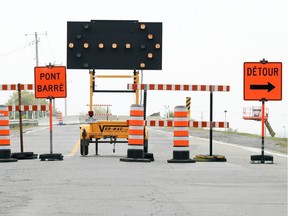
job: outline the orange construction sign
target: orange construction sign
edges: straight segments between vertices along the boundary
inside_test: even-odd
[[[259,100],[263,99],[270,100],[282,100],[282,62],[270,62],[264,61],[262,62],[244,62],[244,100]]]
[[[66,67],[64,66],[50,66],[50,65],[46,67],[36,67],[34,68],[35,94],[35,98],[66,98],[67,94],[66,87]]]

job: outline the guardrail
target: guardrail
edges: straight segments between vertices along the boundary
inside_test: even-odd
[[[38,126],[38,120],[36,119],[22,119],[22,125],[25,126]],[[10,124],[10,128],[20,127],[19,126],[19,121],[18,119],[16,120],[9,120]]]

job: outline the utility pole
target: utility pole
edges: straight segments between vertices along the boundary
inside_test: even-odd
[[[31,35],[35,35],[35,49],[36,53],[35,57],[36,61],[36,67],[40,66],[39,65],[39,61],[38,50],[38,45],[39,41],[38,39],[38,35],[46,35],[47,37],[47,32],[44,33],[46,34],[41,33],[43,34],[39,34],[36,32],[33,34],[25,34],[25,36]],[[36,111],[37,115],[36,118],[39,119],[39,111]],[[39,99],[37,99],[37,103],[39,106]]]
[[[38,38],[39,35],[43,35],[47,36],[47,32],[44,33],[40,33],[40,34],[36,32],[33,34],[25,34],[25,36],[27,36],[31,35],[35,36],[35,49],[36,53],[35,57],[36,61],[36,67],[39,66],[39,62],[38,49],[38,44],[40,41]]]
[[[35,32],[35,41],[36,55],[36,67],[40,66],[39,65],[38,52],[38,44],[39,40],[38,42],[37,32]]]

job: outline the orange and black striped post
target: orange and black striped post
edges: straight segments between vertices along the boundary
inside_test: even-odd
[[[130,107],[129,132],[128,130],[128,143],[127,158],[121,158],[120,161],[129,162],[148,162],[152,161],[144,157],[144,128],[145,124],[144,117],[144,110],[143,105],[132,104]]]
[[[0,162],[14,162],[18,161],[17,159],[13,158],[11,158],[10,141],[10,134],[9,119],[9,115],[8,106],[6,106],[0,105]]]
[[[186,106],[188,110],[188,118],[190,121],[190,116],[191,116],[190,112],[191,98],[192,97],[186,97]]]
[[[189,141],[189,127],[188,110],[186,106],[176,106],[174,109],[174,130],[173,151],[173,159],[168,160],[167,162],[170,163],[194,163],[195,161],[191,159],[190,160]]]

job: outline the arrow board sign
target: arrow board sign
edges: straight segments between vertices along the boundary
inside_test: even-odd
[[[244,62],[244,100],[260,100],[264,98],[267,100],[282,100],[282,62],[266,62],[262,63],[260,62]]]

